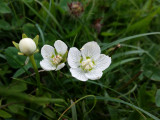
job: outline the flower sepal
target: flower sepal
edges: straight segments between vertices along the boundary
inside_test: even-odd
[[[24,55],[25,57],[24,53],[20,52],[18,52],[18,55]]]
[[[36,46],[38,46],[39,36],[38,34],[33,40],[35,42]]]
[[[22,36],[22,40],[24,38],[28,38],[26,34],[23,33]]]
[[[37,50],[33,53],[38,53],[39,51],[39,49],[35,49]]]
[[[13,45],[19,50],[19,44],[14,41],[12,41]]]

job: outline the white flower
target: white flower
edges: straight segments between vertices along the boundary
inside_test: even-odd
[[[48,71],[53,70],[57,70],[55,71],[59,70],[65,66],[64,61],[65,63],[65,59],[67,52],[67,45],[63,42],[61,40],[57,40],[54,44],[54,47],[53,47],[49,45],[44,45],[41,50],[41,54],[43,58],[43,59],[40,63],[41,67],[45,70]]]
[[[24,39],[20,40],[19,44],[19,48],[21,52],[25,55],[32,55],[36,50],[36,45],[34,41],[30,38],[22,38]]]
[[[77,78],[79,80],[83,81],[87,81],[89,79],[94,80],[99,79],[101,78],[103,73],[101,72],[103,71],[107,68],[108,68],[111,63],[111,57],[107,56],[103,54],[101,54],[101,51],[99,45],[95,42],[87,42],[82,48],[80,52],[77,48],[73,47],[70,49],[68,54],[68,58],[67,60],[70,67],[70,71],[73,77]]]

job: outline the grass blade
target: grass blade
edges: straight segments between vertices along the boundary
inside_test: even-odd
[[[143,36],[155,35],[159,34],[160,36],[160,32],[152,32],[150,33],[146,33],[132,36],[120,39],[108,44],[103,44],[102,49],[102,51],[106,50],[106,49],[118,44],[122,42],[123,42],[134,39],[134,38],[145,37]]]
[[[107,99],[108,101],[120,103],[127,105],[137,110],[138,110],[147,115],[151,118],[155,120],[160,120],[160,119],[148,112],[144,110],[143,109],[136,106],[130,103],[126,102],[122,100],[109,97],[105,97],[97,96],[99,97],[95,97],[100,100],[100,99],[103,100]]]

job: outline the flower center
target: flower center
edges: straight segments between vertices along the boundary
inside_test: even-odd
[[[58,64],[62,61],[62,57],[59,55],[55,55],[57,56],[53,57],[53,64],[57,65]]]
[[[84,69],[86,71],[88,71],[92,69],[94,65],[93,61],[91,59],[87,59],[81,62],[83,63],[81,65],[83,70]]]

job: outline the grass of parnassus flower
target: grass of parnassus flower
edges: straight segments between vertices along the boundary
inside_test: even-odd
[[[49,1],[41,0],[42,1],[34,0],[24,0],[20,1],[1,1],[0,6],[0,12],[1,16],[0,21],[0,37],[1,41],[0,48],[0,104],[0,117],[5,119],[9,118],[14,120],[31,119],[37,120],[42,119],[51,119],[55,120],[60,118],[65,119],[82,120],[80,119],[91,120],[102,120],[107,119],[116,120],[129,119],[133,120],[150,119],[156,119],[160,118],[159,111],[159,86],[160,74],[159,61],[160,55],[159,42],[160,20],[159,11],[159,1],[145,0],[123,0],[119,1],[111,0],[87,0],[89,1],[80,0],[84,8],[83,13],[78,17],[73,15],[68,11],[69,9],[67,3],[71,3],[71,0],[47,0]],[[40,52],[35,54],[34,58],[40,73],[42,93],[39,95],[35,74],[30,61],[27,65],[24,65],[26,57],[17,55],[17,50],[13,48],[12,41],[19,42],[21,39],[22,32],[33,39],[38,34],[40,37],[38,49],[41,49],[44,44],[47,44],[53,46],[54,42],[59,39],[65,42],[69,48],[74,46],[80,49],[86,43],[90,41],[96,41],[100,46],[103,54],[111,55],[112,59],[112,63],[110,67],[104,71],[101,79],[97,81],[90,81],[82,82],[72,77],[69,71],[69,65],[67,65],[60,71],[51,71],[47,72],[43,71],[39,64],[42,59]],[[120,44],[120,48],[116,46]]]

